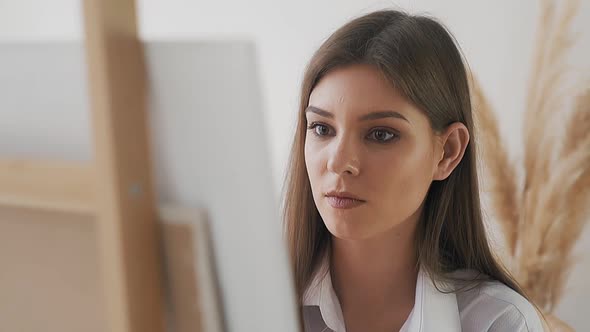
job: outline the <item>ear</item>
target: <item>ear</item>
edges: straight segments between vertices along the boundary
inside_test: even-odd
[[[443,133],[439,134],[439,142],[441,143],[438,150],[441,156],[436,165],[434,173],[433,180],[444,180],[449,176],[463,158],[465,151],[470,139],[469,131],[463,123],[455,122],[446,128]]]

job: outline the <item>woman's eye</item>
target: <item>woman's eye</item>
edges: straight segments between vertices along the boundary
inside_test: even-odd
[[[325,136],[330,135],[330,129],[328,126],[321,124],[317,123],[313,123],[307,128],[314,131],[314,135],[315,134],[318,136]]]
[[[369,139],[379,142],[387,142],[397,137],[398,135],[394,133],[387,130],[381,129],[377,129],[372,131],[371,131],[368,136]]]

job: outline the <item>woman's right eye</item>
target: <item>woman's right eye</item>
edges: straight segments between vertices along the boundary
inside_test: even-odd
[[[321,137],[331,135],[330,128],[326,125],[319,123],[312,123],[312,124],[308,126],[309,131],[310,130],[313,130],[314,134]]]

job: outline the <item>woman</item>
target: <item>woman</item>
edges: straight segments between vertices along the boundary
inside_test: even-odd
[[[534,306],[528,301],[516,282],[494,258],[486,238],[479,200],[474,129],[467,74],[459,52],[452,38],[442,25],[432,19],[391,10],[372,13],[352,21],[334,33],[313,56],[304,76],[298,120],[285,189],[284,218],[303,324],[306,331],[542,331],[542,325]]]

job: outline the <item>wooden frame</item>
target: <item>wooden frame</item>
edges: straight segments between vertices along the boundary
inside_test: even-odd
[[[10,160],[0,161],[0,204],[10,207],[47,210],[93,216],[83,220],[95,220],[98,237],[100,270],[104,288],[107,331],[116,332],[160,332],[164,330],[164,318],[160,251],[156,209],[154,201],[146,109],[145,72],[142,47],[137,35],[134,0],[83,0],[90,103],[94,143],[94,160],[90,163],[58,161]]]
[[[37,238],[56,238],[42,232],[55,233],[57,227],[60,233],[72,233],[71,227],[77,229],[74,234],[81,235],[80,230],[86,232],[94,228],[94,212],[83,207],[90,206],[92,202],[89,195],[92,191],[91,175],[85,164],[30,161],[0,161],[0,184],[10,184],[11,188],[2,185],[0,193],[0,213],[3,218],[16,214],[20,216],[16,221],[8,217],[8,224],[1,223],[5,238],[17,238],[9,241],[15,243],[23,240],[23,229],[37,234]],[[166,312],[173,332],[222,332],[225,328],[211,248],[209,225],[205,211],[167,205],[158,208],[158,216],[164,260],[163,269],[165,273],[168,306]],[[104,302],[92,295],[79,303],[80,297],[71,295],[80,289],[80,285],[94,285],[96,281],[92,274],[96,268],[91,243],[78,247],[61,248],[56,251],[83,251],[67,255],[66,261],[56,256],[54,251],[46,246],[53,241],[42,240],[43,244],[25,244],[18,246],[26,250],[2,265],[11,269],[25,257],[26,266],[32,264],[31,255],[49,249],[54,257],[49,263],[36,262],[34,271],[42,271],[47,268],[63,270],[59,273],[74,273],[66,279],[77,285],[52,282],[44,272],[31,279],[30,275],[21,277],[35,281],[35,289],[25,290],[23,284],[10,292],[15,296],[32,296],[31,300],[38,302],[40,287],[59,287],[52,294],[60,293],[60,299],[48,298],[38,308],[49,308],[49,302],[58,303],[58,312],[44,310],[42,316],[57,319],[64,319],[64,310],[70,310],[80,303],[83,307],[67,313],[75,322],[58,322],[71,328],[59,331],[78,330],[71,327],[87,324],[97,319],[102,319],[104,311],[100,307]],[[0,320],[0,328],[16,329],[37,330],[39,325],[26,323],[22,325],[10,318],[7,326]],[[68,180],[62,183],[61,190],[54,191],[59,197],[52,196],[51,192],[55,178]],[[14,286],[15,274],[22,273],[22,267],[8,276],[9,284]],[[22,223],[21,232],[13,234],[15,222]],[[87,235],[73,241],[79,244],[89,240]],[[28,308],[17,314],[28,320]],[[12,255],[1,250],[0,260]],[[0,312],[7,313],[1,309],[7,305],[6,301],[0,301]],[[77,280],[81,273],[91,280]],[[63,193],[86,193],[78,197]],[[66,266],[74,261],[83,266]],[[100,287],[90,292],[95,295],[101,291]],[[7,311],[23,310],[23,305]],[[97,312],[87,312],[89,307],[94,307]],[[93,326],[95,331],[103,331],[99,326]],[[39,221],[45,225],[38,230]],[[37,311],[32,317],[39,319]],[[50,206],[47,202],[56,203]],[[49,181],[49,185],[42,182]]]

